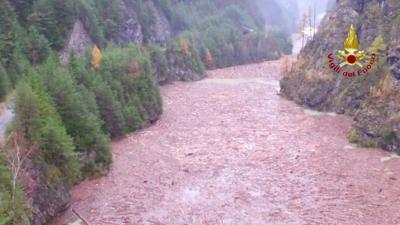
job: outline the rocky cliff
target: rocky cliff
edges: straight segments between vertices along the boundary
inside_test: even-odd
[[[37,160],[28,160],[24,167],[23,184],[23,189],[26,196],[29,199],[28,206],[32,211],[31,224],[34,225],[46,224],[47,219],[68,208],[70,201],[70,194],[69,192],[71,185],[63,179],[57,178],[53,175],[54,170],[45,163]]]
[[[326,15],[314,39],[307,44],[301,52],[297,62],[281,82],[282,94],[298,103],[308,107],[324,111],[334,111],[340,113],[344,113],[354,116],[353,130],[348,134],[351,140],[367,146],[378,146],[388,150],[400,152],[400,136],[399,127],[400,123],[398,112],[400,103],[399,96],[398,68],[399,52],[397,45],[399,44],[400,2],[393,0],[338,0],[336,9]],[[379,61],[368,74],[349,78],[333,72],[329,67],[327,55],[332,52],[335,56],[343,47],[343,43],[347,36],[350,24],[355,26],[360,42],[360,48],[370,54],[375,51],[379,56]],[[348,66],[343,69],[352,70]]]
[[[55,170],[45,163],[40,160],[31,159],[25,164],[22,186],[27,199],[27,204],[31,211],[31,219],[30,224],[35,225],[45,224],[48,219],[56,215],[69,207],[70,197],[69,191],[72,185],[65,180],[58,178],[53,174]],[[166,45],[171,37],[171,29],[168,21],[161,11],[157,9],[152,1],[146,1],[145,6],[153,18],[151,25],[145,29],[147,33],[144,34],[144,30],[139,20],[138,15],[134,8],[122,1],[123,5],[123,15],[122,28],[112,36],[110,41],[117,45],[122,47],[132,43],[141,45],[145,43],[155,43],[159,45]],[[84,57],[86,51],[90,50],[97,44],[95,39],[91,35],[88,29],[79,17],[74,22],[72,29],[68,32],[63,49],[59,53],[60,62],[67,65],[72,50],[77,57]],[[156,61],[154,61],[155,73],[154,75],[160,83],[164,83],[179,80],[196,80],[203,76],[202,73],[198,73],[189,68],[184,68],[184,65],[174,63],[174,57],[169,57],[167,63],[167,71],[157,71],[158,66]],[[147,115],[150,122],[158,119],[159,113],[155,112]],[[165,74],[164,79],[161,74]]]
[[[121,31],[114,35],[114,42],[118,44],[119,45],[123,45],[130,42],[140,44],[144,43],[143,42],[143,36],[141,24],[139,22],[138,18],[137,13],[124,2],[123,3],[123,26]]]
[[[87,48],[91,48],[94,46],[94,42],[85,28],[82,22],[78,19],[79,20],[76,20],[72,29],[67,39],[64,47],[61,51],[59,57],[60,57],[60,61],[64,64],[68,62],[69,55],[71,51],[74,51],[77,56],[81,57],[85,54],[84,53]]]
[[[147,12],[148,12],[152,15],[153,19],[153,21],[149,27],[148,26],[149,33],[147,37],[147,42],[164,44],[171,39],[171,27],[169,22],[163,12],[157,8],[153,2],[154,1],[146,1],[144,6],[148,9]]]
[[[160,60],[153,60],[155,71],[155,76],[160,84],[176,81],[185,81],[198,80],[205,77],[205,73],[194,70],[192,66],[184,63],[180,63],[178,58],[172,49],[167,46],[172,37],[172,31],[170,23],[162,11],[155,5],[153,1],[145,1],[144,4],[136,8],[122,1],[123,7],[123,18],[121,30],[113,35],[112,40],[116,45],[123,46],[130,43],[141,44],[155,44],[162,47],[166,65],[160,65]],[[64,64],[68,62],[70,52],[73,50],[78,57],[82,57],[87,49],[91,49],[95,44],[95,42],[81,21],[77,18],[72,29],[69,33],[64,47],[60,52],[60,61]],[[146,16],[153,18],[146,28],[142,26],[138,14],[144,12],[150,14]]]
[[[161,84],[176,81],[199,80],[205,76],[205,68],[210,69],[274,59],[290,51],[289,40],[285,32],[265,32],[265,23],[253,0],[206,0],[184,1],[146,0],[118,0],[108,1],[86,0],[40,0],[22,1],[0,0],[0,80],[8,82],[0,82],[0,99],[14,88],[18,87],[15,109],[15,121],[10,131],[21,137],[21,143],[8,142],[3,150],[8,154],[13,154],[19,145],[31,153],[24,162],[17,187],[8,187],[10,173],[8,163],[0,153],[0,196],[9,196],[12,190],[22,190],[17,201],[5,197],[0,208],[0,224],[45,224],[48,219],[69,206],[71,184],[106,172],[111,162],[109,138],[117,138],[141,128],[157,120],[162,112],[162,101],[155,78]],[[56,59],[57,52],[61,63]]]

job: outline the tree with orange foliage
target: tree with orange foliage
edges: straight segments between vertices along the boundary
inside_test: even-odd
[[[290,58],[286,56],[287,57],[284,57],[281,61],[281,62],[280,66],[279,71],[282,76],[284,76],[288,73],[290,72],[292,65]]]
[[[136,79],[140,78],[140,66],[138,62],[134,60],[132,60],[131,62],[130,60],[129,67],[129,71],[133,78]]]
[[[191,54],[189,45],[187,41],[185,40],[181,40],[180,45],[180,49],[182,53],[186,56],[189,56]]]
[[[95,70],[99,69],[101,65],[102,55],[102,54],[100,50],[97,46],[98,45],[95,45],[92,50],[92,62],[91,60],[92,69]]]
[[[205,62],[208,68],[209,66],[209,68],[212,67],[214,59],[213,60],[213,56],[211,52],[207,47],[205,50]]]

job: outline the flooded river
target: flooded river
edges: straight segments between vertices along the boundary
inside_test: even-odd
[[[272,225],[330,224],[367,225],[400,224],[400,158],[378,149],[364,149],[350,144],[346,138],[352,120],[348,117],[331,113],[320,113],[304,109],[279,96],[278,61],[217,70],[209,72],[209,78],[198,82],[179,82],[161,87],[165,111],[161,119],[152,126],[113,143],[113,163],[108,176],[83,182],[72,189],[72,207],[93,225],[245,225]],[[80,224],[70,209],[52,222],[53,225]]]

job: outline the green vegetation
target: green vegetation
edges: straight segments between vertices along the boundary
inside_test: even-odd
[[[0,153],[0,214],[0,224],[4,225],[13,224],[23,225],[28,224],[27,220],[27,216],[28,210],[26,210],[25,205],[23,194],[19,187],[14,188],[11,181],[12,180],[12,176],[11,172],[7,166],[5,150],[4,148]]]
[[[35,162],[44,162],[52,172],[51,179],[62,179],[68,183],[73,183],[82,178],[104,171],[112,161],[108,142],[110,137],[119,137],[129,132],[135,131],[148,123],[156,120],[162,111],[162,103],[157,84],[154,78],[149,54],[132,45],[125,48],[119,48],[111,47],[104,50],[102,64],[99,70],[93,70],[90,65],[91,59],[79,60],[72,54],[70,58],[70,63],[66,66],[61,66],[54,55],[50,55],[45,62],[35,67],[30,68],[28,74],[17,85],[15,105],[16,117],[13,131],[21,135],[23,140],[20,144],[24,148],[38,152],[35,156]],[[13,147],[11,142],[8,147]]]
[[[8,136],[15,135],[19,137],[17,143],[9,138],[0,158],[0,224],[23,224],[29,214],[29,210],[25,208],[24,198],[17,182],[13,184],[12,178],[22,174],[9,169],[8,154],[15,154],[15,148],[23,149],[25,153],[32,152],[29,158],[32,167],[38,165],[47,172],[43,176],[40,184],[50,188],[53,183],[70,185],[82,179],[101,173],[107,169],[111,162],[109,140],[137,130],[157,120],[162,111],[162,101],[154,74],[160,80],[167,81],[174,68],[203,75],[206,68],[215,68],[276,58],[290,51],[291,46],[285,33],[276,30],[264,31],[265,25],[256,5],[249,0],[227,2],[222,0],[180,1],[153,0],[154,6],[146,0],[4,0],[0,0],[0,101],[4,100],[9,92],[16,88],[15,103],[15,120],[9,130]],[[90,54],[89,48],[85,57],[79,60],[72,51],[67,65],[61,65],[56,53],[63,48],[67,37],[77,19],[81,20],[85,28],[99,49],[95,54]],[[112,43],[118,33],[124,31],[126,10],[135,10],[144,38],[144,46],[139,47],[128,43],[121,48],[115,47]],[[171,36],[163,43],[152,43],[157,16],[156,12],[163,13],[169,25]]]
[[[279,58],[283,54],[291,53],[291,44],[287,34],[285,32],[277,30],[264,31],[265,24],[263,18],[256,5],[248,1],[233,1],[229,3],[222,1],[215,1],[205,0],[203,1],[183,1],[175,4],[168,1],[155,1],[157,5],[161,8],[171,21],[173,33],[177,34],[176,39],[187,42],[192,50],[191,54],[195,56],[200,53],[202,63],[208,68],[218,67],[217,68],[266,60]],[[206,57],[207,50],[212,54],[213,62],[207,62]]]
[[[385,40],[381,35],[378,35],[374,40],[372,44],[368,49],[368,52],[373,53],[381,53],[385,51],[387,49],[388,45]]]
[[[3,101],[6,96],[8,92],[9,86],[9,82],[7,74],[4,68],[0,65],[0,101]]]

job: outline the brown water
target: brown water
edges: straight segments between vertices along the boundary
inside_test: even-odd
[[[209,78],[199,82],[185,83],[178,82],[161,88],[166,110],[162,117],[155,125],[113,143],[113,163],[108,176],[82,183],[73,189],[72,207],[94,225],[215,225],[222,224],[231,225],[330,224],[367,225],[400,224],[400,159],[380,150],[360,148],[349,143],[345,137],[352,121],[348,117],[314,112],[302,108],[278,96],[279,88],[277,70],[279,61],[216,70],[209,73]],[[51,224],[67,224],[78,219],[68,210]]]

